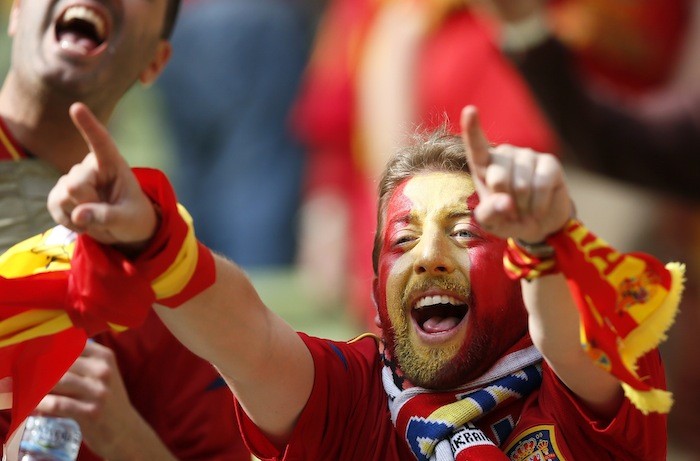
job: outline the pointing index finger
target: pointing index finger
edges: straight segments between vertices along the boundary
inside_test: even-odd
[[[483,185],[487,168],[491,162],[490,145],[481,127],[477,110],[475,106],[469,105],[462,110],[461,117],[461,123],[462,137],[465,147],[468,162],[473,178],[478,185]]]
[[[108,131],[85,104],[78,102],[70,106],[69,113],[73,122],[94,155],[97,161],[100,177],[109,177],[115,174],[120,163],[124,162],[111,136]]]

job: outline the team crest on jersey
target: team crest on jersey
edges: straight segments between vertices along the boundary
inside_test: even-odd
[[[517,436],[514,441],[506,449],[506,453],[511,461],[566,461],[564,457],[561,455],[556,442],[553,425],[540,425],[529,429]]]

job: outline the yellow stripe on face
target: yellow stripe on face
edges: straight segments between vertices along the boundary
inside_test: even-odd
[[[456,172],[432,172],[418,175],[407,182],[404,193],[414,205],[414,212],[428,212],[435,210],[447,212],[465,207],[468,199],[475,191],[473,183],[466,173]]]
[[[395,355],[403,370],[413,381],[428,382],[434,380],[441,370],[456,356],[465,340],[467,329],[463,324],[457,332],[440,341],[425,342],[419,332],[420,326],[415,326],[411,318],[411,306],[404,305],[404,294],[433,275],[423,277],[415,268],[426,264],[448,264],[454,267],[453,273],[446,275],[463,290],[468,292],[470,259],[466,242],[458,241],[454,234],[454,229],[457,224],[465,225],[472,219],[467,200],[474,194],[474,187],[468,175],[462,172],[425,172],[412,177],[396,190],[388,201],[383,232],[385,245],[380,260],[380,284],[386,288],[383,302],[396,339]],[[391,242],[401,241],[405,237],[408,243],[399,245]]]

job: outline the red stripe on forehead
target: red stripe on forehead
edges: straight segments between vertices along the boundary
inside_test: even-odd
[[[412,200],[405,194],[405,189],[409,180],[407,179],[400,183],[400,185],[394,190],[387,203],[385,218],[387,222],[393,220],[397,219],[397,216],[406,215],[410,214],[413,204]]]
[[[382,244],[379,270],[382,286],[386,283],[386,277],[391,268],[401,252],[391,252],[390,248],[391,236],[399,228],[407,225],[414,205],[413,201],[405,194],[405,189],[409,179],[402,182],[394,191],[389,198],[386,204],[386,208],[383,221],[383,227],[381,230],[382,240]]]
[[[479,203],[479,198],[478,194],[475,192],[469,196],[467,200],[467,203],[469,210],[474,211],[474,210]]]
[[[481,227],[479,222],[478,222],[475,217],[472,213],[472,225],[476,227],[478,231],[482,238],[486,240],[498,240],[498,238],[489,233],[485,231]],[[473,212],[480,202],[480,199],[476,191],[470,195],[467,200],[468,209]]]
[[[377,275],[378,279],[375,288],[375,298],[383,329],[386,333],[391,324],[387,309],[387,285],[390,272],[401,254],[401,251],[391,250],[391,236],[398,228],[406,226],[414,206],[413,202],[404,192],[409,179],[406,179],[394,190],[386,203],[386,209],[383,216],[381,234],[382,238]],[[386,336],[389,342],[393,344],[393,338],[391,334]]]

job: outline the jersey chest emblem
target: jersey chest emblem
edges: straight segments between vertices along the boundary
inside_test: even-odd
[[[505,452],[511,461],[566,461],[558,448],[555,436],[554,426],[550,425],[539,425],[528,429],[517,436],[511,444],[506,448]]]

